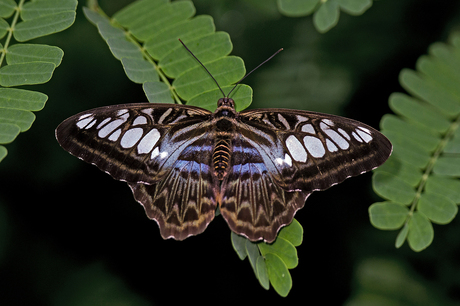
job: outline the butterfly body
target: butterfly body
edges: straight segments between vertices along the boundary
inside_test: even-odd
[[[63,148],[84,161],[94,164],[117,180],[126,181],[133,191],[135,199],[143,205],[148,216],[159,224],[162,237],[180,240],[203,232],[214,217],[217,205],[231,230],[252,240],[274,241],[280,228],[291,222],[297,210],[304,206],[306,198],[315,190],[323,190],[341,182],[345,179],[376,168],[388,158],[392,150],[391,143],[378,131],[360,122],[337,116],[297,110],[275,109],[260,109],[236,112],[233,99],[221,98],[215,112],[196,107],[182,105],[143,103],[107,106],[80,113],[65,120],[56,130],[56,137]]]

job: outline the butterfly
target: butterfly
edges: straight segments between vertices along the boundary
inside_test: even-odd
[[[274,241],[280,228],[291,223],[296,212],[303,207],[308,196],[314,191],[326,189],[348,178],[372,170],[385,162],[392,152],[392,145],[384,135],[370,126],[354,120],[338,116],[307,111],[271,108],[248,110],[236,113],[234,100],[225,95],[217,103],[217,109],[213,112],[194,106],[154,103],[140,103],[106,106],[82,112],[63,121],[56,129],[56,137],[62,148],[86,162],[93,164],[116,179],[127,182],[135,198],[144,208],[148,217],[158,222],[161,237],[180,240],[203,232],[215,216],[217,207],[232,231],[253,241],[262,240],[269,243]]]

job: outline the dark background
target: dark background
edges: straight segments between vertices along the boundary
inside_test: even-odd
[[[259,285],[247,260],[241,261],[232,248],[229,229],[221,217],[217,217],[203,234],[180,242],[161,239],[156,223],[148,219],[126,184],[73,157],[60,148],[54,137],[54,129],[64,119],[80,111],[104,105],[146,101],[141,86],[131,83],[97,31],[83,16],[80,2],[75,25],[63,32],[33,41],[58,46],[64,50],[65,56],[50,82],[26,89],[41,91],[49,96],[46,106],[37,116],[32,128],[6,147],[10,153],[0,164],[0,305],[128,305],[231,304],[318,303],[332,305],[370,305],[378,301],[383,305],[460,305],[460,227],[457,219],[447,226],[434,225],[435,237],[433,244],[424,252],[414,253],[406,244],[400,249],[393,248],[397,232],[380,231],[370,225],[367,208],[380,199],[372,191],[370,173],[351,179],[326,191],[314,193],[296,217],[304,228],[304,243],[298,248],[299,266],[291,271],[294,286],[286,299],[279,297],[273,289],[266,291]],[[456,0],[433,1],[425,0],[377,0],[368,11],[357,17],[341,13],[338,25],[325,34],[318,33],[313,26],[311,17],[290,18],[279,15],[274,0],[229,1],[196,0],[197,15],[209,14],[214,17],[217,30],[229,32],[234,46],[233,54],[243,58],[249,71],[281,47],[286,50],[244,81],[255,89],[253,107],[284,107],[334,113],[362,121],[377,128],[381,115],[390,112],[386,101],[392,92],[403,91],[398,82],[398,74],[402,68],[414,68],[417,58],[426,53],[429,45],[437,41],[447,42],[449,35],[460,25],[460,2]],[[100,5],[109,16],[132,1],[118,0],[101,0]]]

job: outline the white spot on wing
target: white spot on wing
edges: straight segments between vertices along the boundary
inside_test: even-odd
[[[98,135],[100,138],[104,138],[116,129],[125,122],[125,121],[121,119],[117,119],[107,124],[99,130]]]
[[[160,134],[157,129],[153,129],[145,135],[142,139],[138,145],[138,153],[140,154],[144,154],[150,152],[158,141],[160,137]]]
[[[284,162],[287,164],[291,167],[292,167],[292,160],[290,156],[286,153],[285,156]]]
[[[80,117],[78,122],[76,124],[78,128],[82,129],[86,127],[94,118],[91,114],[85,114]]]
[[[330,152],[334,152],[338,151],[338,149],[336,145],[331,141],[328,139],[326,139],[326,144],[327,148]]]
[[[286,129],[290,129],[289,123],[287,121],[279,112],[277,116],[279,121],[284,125]]]
[[[159,155],[159,149],[158,147],[154,149],[151,154],[151,159],[153,159]]]
[[[330,126],[334,126],[334,122],[328,119],[323,119],[322,122]]]
[[[362,143],[364,141],[354,132],[352,132],[352,136],[358,141]]]
[[[346,139],[350,140],[351,138],[348,134],[347,132],[340,128],[338,128],[338,130]]]
[[[299,123],[304,122],[309,120],[309,118],[303,116],[297,115],[296,116],[296,117]]]
[[[325,150],[321,140],[316,137],[310,136],[305,136],[303,139],[305,146],[310,154],[314,157],[316,158],[320,158],[324,156],[325,154]]]
[[[100,122],[96,128],[97,129],[99,129],[111,120],[111,118],[109,117]]]
[[[134,146],[141,138],[143,135],[143,129],[141,128],[133,128],[125,132],[121,139],[120,144],[123,148],[130,148]]]
[[[147,122],[147,121],[146,117],[142,116],[137,116],[133,122],[133,126],[146,124]]]
[[[127,113],[128,113],[128,109],[121,109],[117,111],[117,116],[121,116]]]
[[[347,140],[341,136],[334,130],[330,129],[329,126],[328,126],[322,122],[321,124],[320,122],[320,127],[331,139],[334,142],[342,149],[344,150],[349,148],[349,144]]]
[[[121,134],[121,130],[120,128],[116,130],[114,130],[116,131],[112,133],[108,138],[108,140],[113,141],[117,141]]]
[[[306,124],[302,126],[301,131],[306,133],[315,134],[315,131],[313,125],[309,124]]]
[[[356,131],[363,140],[367,143],[369,143],[373,138],[369,129],[362,127],[358,127],[356,130]]]
[[[169,116],[172,111],[172,108],[170,108],[166,110],[163,114],[158,121],[158,124],[162,124],[165,119]]]
[[[306,162],[307,158],[307,154],[305,150],[300,142],[294,135],[290,135],[286,140],[286,146],[289,151],[289,152],[294,159],[295,160],[299,162]]]
[[[82,120],[83,119],[93,115],[92,113],[86,113],[88,114],[84,114],[80,116],[78,120]]]
[[[94,127],[94,125],[97,121],[98,120],[94,119],[84,128],[86,129],[90,129],[93,125]]]

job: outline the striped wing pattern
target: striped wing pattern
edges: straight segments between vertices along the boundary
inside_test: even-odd
[[[94,164],[117,180],[126,181],[132,189],[135,199],[143,205],[148,216],[159,224],[162,237],[180,240],[203,232],[214,217],[217,204],[231,230],[253,241],[262,240],[273,243],[280,228],[291,222],[297,210],[303,207],[307,197],[315,190],[323,190],[341,182],[345,179],[372,170],[386,161],[392,150],[391,143],[378,131],[362,123],[342,117],[305,111],[278,109],[261,109],[235,112],[233,99],[224,98],[219,100],[218,109],[213,113],[197,107],[166,104],[142,103],[110,106],[90,110],[68,118],[56,129],[56,137],[63,148],[84,161]]]

